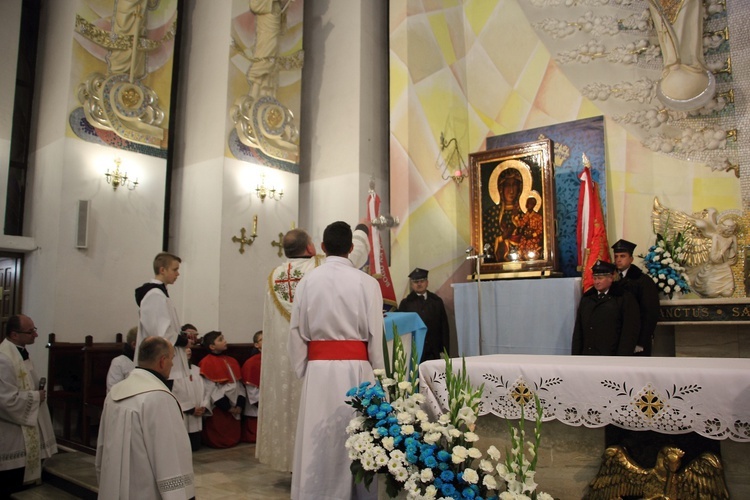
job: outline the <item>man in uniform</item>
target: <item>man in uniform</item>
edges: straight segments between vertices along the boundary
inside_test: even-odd
[[[449,327],[447,315],[443,301],[439,296],[427,290],[429,283],[428,278],[428,271],[420,268],[415,268],[409,275],[412,292],[400,302],[398,312],[417,312],[427,328],[422,355],[420,363],[429,360],[439,359],[444,349],[449,352]]]
[[[620,238],[612,247],[614,255],[614,262],[619,273],[620,279],[619,283],[635,297],[640,309],[640,332],[637,344],[634,351],[636,355],[651,356],[654,333],[659,317],[659,305],[658,288],[651,278],[633,263],[633,254],[636,244]]]
[[[601,356],[618,355],[633,355],[640,330],[640,322],[638,305],[633,295],[614,281],[616,267],[613,263],[598,261],[592,266],[594,286],[584,293],[579,304],[572,340],[572,355],[597,355]]]
[[[291,367],[288,354],[289,323],[297,285],[306,274],[324,262],[326,256],[318,255],[310,234],[298,228],[287,232],[281,243],[287,260],[270,273],[267,282],[263,321],[264,345],[260,379],[264,381],[260,388],[256,456],[260,462],[280,471],[291,472],[302,382],[296,377]],[[353,234],[353,249],[348,258],[356,268],[360,268],[366,263],[370,249],[367,225],[359,224]]]

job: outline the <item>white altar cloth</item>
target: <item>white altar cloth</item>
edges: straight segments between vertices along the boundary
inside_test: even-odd
[[[600,427],[610,424],[636,430],[651,430],[667,434],[697,433],[708,438],[750,442],[750,358],[690,358],[517,355],[499,354],[466,358],[466,368],[473,385],[485,384],[479,415],[490,414],[512,419],[520,418],[520,398],[530,400],[525,413],[527,419],[534,420],[533,393],[537,393],[544,408],[543,421],[556,420],[572,426]],[[441,359],[420,364],[420,392],[426,396],[426,411],[436,414],[447,411],[447,393],[445,385],[445,363]],[[462,367],[460,359],[453,359],[454,370]]]

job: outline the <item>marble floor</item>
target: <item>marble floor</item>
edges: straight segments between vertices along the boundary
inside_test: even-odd
[[[197,498],[204,500],[245,499],[253,500],[268,499],[290,499],[291,474],[279,472],[259,463],[255,458],[255,446],[251,444],[241,444],[234,448],[223,450],[204,448],[194,453],[193,460]],[[54,456],[45,463],[45,469],[81,487],[92,489],[96,488],[96,475],[94,467],[94,457],[85,453],[71,450]],[[75,495],[64,496],[58,491],[44,485],[15,494],[13,498],[17,500],[66,499],[83,498]]]

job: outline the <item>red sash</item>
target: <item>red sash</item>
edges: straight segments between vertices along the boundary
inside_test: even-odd
[[[308,345],[308,361],[323,360],[357,360],[368,361],[367,342],[356,340],[329,340],[325,341],[310,341]]]

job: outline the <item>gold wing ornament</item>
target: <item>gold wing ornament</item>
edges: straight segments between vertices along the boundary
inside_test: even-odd
[[[684,251],[684,262],[687,267],[695,267],[707,261],[712,244],[711,239],[707,234],[713,234],[716,226],[716,210],[712,208],[690,215],[680,211],[664,207],[655,196],[652,212],[652,227],[655,234],[661,234],[665,239],[670,241],[675,239],[678,233],[682,234],[685,240]]]
[[[664,447],[659,451],[654,469],[643,468],[634,462],[623,447],[617,445],[606,448],[599,472],[589,486],[589,491],[585,498],[589,500],[611,500],[620,499],[625,496],[635,496],[648,500],[668,500],[701,499],[724,500],[729,498],[723,475],[723,467],[719,458],[711,453],[704,453],[692,461],[680,472],[680,468],[684,454],[681,449],[671,446]]]

